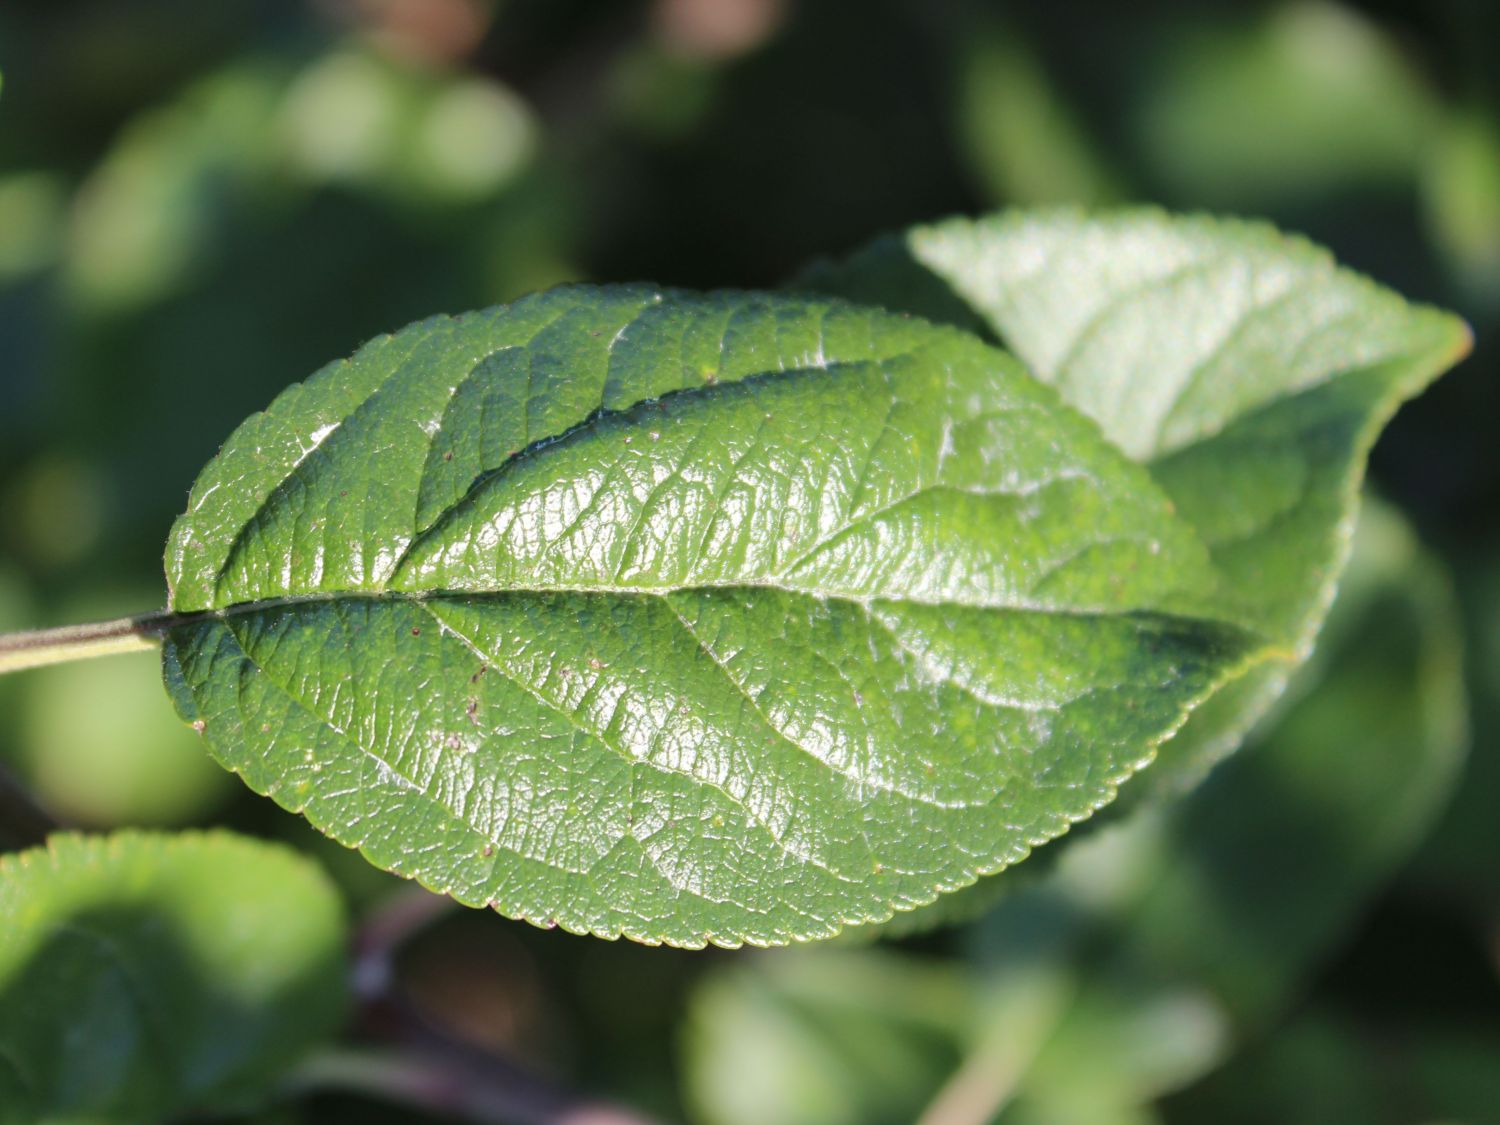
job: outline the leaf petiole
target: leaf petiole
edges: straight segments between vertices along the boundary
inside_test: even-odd
[[[181,616],[165,610],[95,623],[0,634],[0,674],[88,658],[155,648],[165,631],[181,620]]]

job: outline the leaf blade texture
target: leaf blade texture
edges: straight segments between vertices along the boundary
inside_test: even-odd
[[[999,213],[976,220],[953,219],[878,240],[842,262],[816,264],[795,286],[920,314],[987,334],[1012,349],[1035,377],[1057,387],[1066,401],[1094,419],[1119,448],[1143,465],[1206,544],[1219,577],[1215,609],[1263,635],[1283,651],[1215,694],[1168,744],[1135,795],[1186,789],[1235,746],[1284,689],[1291,672],[1309,655],[1347,557],[1368,450],[1396,408],[1468,352],[1468,327],[1454,315],[1412,303],[1337,264],[1325,250],[1263,223],[1133,208],[1093,215],[1070,209]]]
[[[1201,611],[1215,579],[1203,544],[1148,475],[1004,353],[961,331],[822,299],[736,293],[703,295],[638,287],[557,289],[497,310],[421,322],[325,369],[244,424],[200,477],[166,552],[174,610],[198,616],[168,635],[163,666],[175,703],[223,765],[377,863],[473,904],[575,931],[691,946],[781,943],[831,935],[848,922],[881,920],[1013,862],[1106,802],[1217,683],[1261,651],[1251,632]]]

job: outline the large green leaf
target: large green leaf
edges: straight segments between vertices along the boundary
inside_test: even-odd
[[[1261,651],[1248,630],[1212,619],[1209,556],[1148,475],[1005,354],[958,330],[820,299],[624,288],[565,288],[486,312],[422,322],[324,370],[245,423],[200,477],[167,549],[174,610],[196,614],[166,638],[165,674],[180,711],[246,781],[382,865],[470,903],[571,930],[686,945],[772,943],[830,935],[845,923],[880,920],[1013,862],[1106,802],[1211,688]]]
[[[336,892],[318,869],[288,849],[222,833],[170,835],[124,832],[108,837],[54,836],[47,846],[0,858],[0,1122],[104,1120],[155,1122],[186,1112],[227,1108],[258,1095],[283,1066],[336,1028],[344,1008],[343,915]]]
[[[1282,649],[1283,658],[1260,666],[1209,700],[1163,751],[1142,792],[1183,789],[1234,747],[1285,686],[1287,676],[1311,649],[1346,556],[1367,450],[1394,409],[1467,351],[1469,331],[1455,316],[1413,304],[1336,265],[1326,252],[1260,223],[1167,215],[1139,208],[1092,217],[1070,210],[1006,213],[975,221],[956,219],[881,240],[842,263],[815,267],[798,284],[991,332],[1071,404],[1097,421],[1108,439],[1145,466],[1207,545],[1220,576],[1219,611],[1261,633]]]

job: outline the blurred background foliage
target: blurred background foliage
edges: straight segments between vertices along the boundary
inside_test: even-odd
[[[1500,452],[1490,431],[1500,411],[1500,16],[1491,0],[988,4],[979,0],[217,0],[6,0],[0,27],[0,627],[53,624],[145,610],[163,603],[159,551],[194,474],[233,426],[284,387],[372,335],[433,312],[489,305],[560,281],[643,279],[698,286],[773,286],[810,260],[917,221],[1014,204],[1139,201],[1271,217],[1407,295],[1457,308],[1476,329],[1475,355],[1399,417],[1375,453],[1373,478],[1411,525],[1382,507],[1363,523],[1360,554],[1319,657],[1274,724],[1187,801],[1098,833],[973,926],[871,946],[696,956],[543,934],[484,914],[445,913],[404,950],[397,968],[417,1019],[507,1065],[667,1118],[717,1122],[1500,1121],[1500,579]],[[207,763],[158,690],[149,657],[41,671],[0,684],[0,763],[62,821],[84,827],[219,822],[297,842],[327,863],[357,909],[377,918],[405,888],[259,800]],[[423,1120],[355,1095],[320,1094],[275,1108],[265,1122]]]

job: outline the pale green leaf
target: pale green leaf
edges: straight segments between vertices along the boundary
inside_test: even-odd
[[[831,935],[848,922],[879,921],[1016,861],[1104,803],[1216,684],[1262,650],[1246,628],[1218,623],[1207,599],[1216,584],[1204,546],[1146,474],[1006,354],[961,331],[822,299],[627,288],[566,288],[485,312],[423,322],[330,366],[245,423],[200,477],[167,549],[174,610],[195,615],[167,637],[165,671],[180,712],[203,731],[211,751],[249,783],[382,865],[473,904],[576,931],[685,945],[773,943]]]
[[[288,849],[224,833],[167,835],[131,831],[105,837],[57,835],[46,846],[0,858],[0,1122],[100,1120],[158,1122],[178,1115],[233,1107],[258,1096],[288,1063],[335,1030],[345,1008],[344,919],[338,897],[320,870]]]
[[[955,219],[879,241],[841,264],[816,267],[799,284],[969,327],[977,320],[1148,470],[1208,546],[1220,578],[1218,611],[1261,633],[1284,651],[1282,660],[1261,665],[1200,708],[1146,776],[1147,791],[1184,788],[1233,747],[1282,690],[1288,674],[1310,649],[1344,563],[1368,448],[1395,408],[1467,352],[1470,334],[1460,319],[1414,304],[1335,264],[1326,251],[1260,223],[1187,217],[1136,208],[1092,217],[1070,210],[1006,213],[975,221]]]

